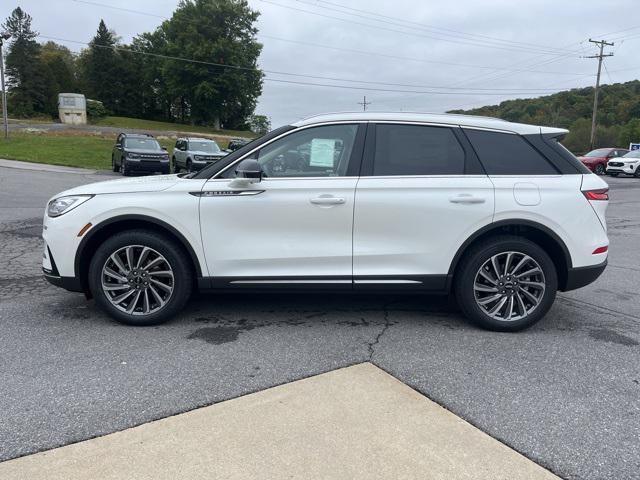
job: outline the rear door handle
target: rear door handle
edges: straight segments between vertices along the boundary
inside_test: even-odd
[[[449,197],[449,201],[452,203],[461,204],[479,204],[487,202],[485,198],[477,197],[470,194],[461,194]]]
[[[310,203],[317,205],[340,205],[346,202],[345,198],[337,197],[321,196],[310,199]]]

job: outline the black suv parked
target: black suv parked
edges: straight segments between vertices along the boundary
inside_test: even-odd
[[[135,172],[153,173],[157,172],[167,174],[170,172],[169,155],[152,135],[146,134],[136,134],[120,133],[118,136],[112,152],[112,168],[114,172],[120,171],[123,175],[127,176]]]
[[[250,140],[248,139],[235,138],[230,141],[228,145],[227,149],[231,151],[234,151],[249,143]]]

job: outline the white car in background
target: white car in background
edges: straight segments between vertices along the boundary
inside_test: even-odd
[[[621,157],[609,160],[607,164],[606,174],[612,176],[616,176],[620,174],[632,175],[636,177],[640,178],[640,150],[633,150]]]
[[[194,288],[217,291],[259,290],[372,291],[454,294],[465,315],[484,328],[506,331],[522,330],[541,319],[552,305],[557,290],[573,290],[593,282],[605,270],[609,241],[606,233],[605,212],[608,202],[608,186],[558,143],[567,130],[519,124],[484,117],[398,113],[350,113],[313,117],[272,131],[197,173],[109,181],[82,186],[61,193],[49,201],[44,221],[44,274],[51,283],[94,297],[96,303],[117,320],[132,325],[155,325],[180,313]]]
[[[213,140],[205,138],[185,137],[187,138],[178,138],[176,142],[172,157],[172,161],[174,172],[177,173],[183,170],[187,172],[198,171],[208,165],[216,162],[228,154],[228,152],[221,150],[218,144]]]

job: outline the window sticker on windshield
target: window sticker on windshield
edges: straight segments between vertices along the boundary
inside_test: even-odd
[[[320,139],[316,138],[311,140],[310,157],[309,165],[317,167],[334,167],[334,156],[336,144],[336,140],[332,139]]]

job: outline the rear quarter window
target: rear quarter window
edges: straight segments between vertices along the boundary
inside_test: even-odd
[[[558,171],[547,159],[522,137],[516,134],[486,131],[481,130],[465,129],[464,131],[478,156],[488,175],[558,175]]]

